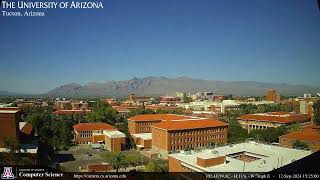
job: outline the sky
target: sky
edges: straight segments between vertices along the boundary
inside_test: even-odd
[[[104,9],[50,9],[45,11],[46,17],[6,17],[0,16],[0,90],[25,93],[44,93],[58,86],[73,82],[84,85],[89,82],[103,82],[109,80],[126,80],[135,77],[162,76],[173,78],[184,76],[195,78],[230,81],[252,81],[297,84],[320,86],[320,13],[316,0],[182,0],[103,0]]]

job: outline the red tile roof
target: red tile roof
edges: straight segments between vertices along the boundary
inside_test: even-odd
[[[165,110],[170,109],[175,109],[178,107],[174,106],[167,106],[153,105],[146,105],[145,108],[146,109],[158,110],[159,109],[167,109]]]
[[[77,124],[73,126],[73,129],[77,131],[82,131],[99,130],[116,130],[118,129],[106,123],[102,123],[98,122],[100,123],[83,123]]]
[[[32,133],[33,127],[31,123],[27,122],[20,131],[25,134],[30,135]]]
[[[301,130],[295,131],[282,136],[280,138],[295,140],[309,141],[314,142],[320,142],[320,127],[318,126],[316,126],[312,125],[314,126],[309,126],[304,128]]]
[[[130,111],[127,107],[121,106],[112,106],[113,108],[114,109],[119,112],[130,112]]]
[[[128,120],[135,121],[167,121],[176,120],[193,119],[198,117],[193,117],[180,115],[172,114],[146,114],[144,115],[140,115],[129,118]]]
[[[252,114],[248,114],[240,116],[239,119],[245,120],[260,121],[266,121],[282,123],[289,124],[287,123],[298,122],[303,122],[310,121],[311,118],[310,115],[305,114],[301,114],[284,112],[271,112],[273,113],[268,113]]]
[[[216,120],[212,119],[206,119],[202,120],[195,120],[177,121],[163,121],[151,127],[156,128],[164,129],[168,131],[173,130],[194,129],[206,128],[213,127],[223,127],[228,126],[228,124],[221,121]]]

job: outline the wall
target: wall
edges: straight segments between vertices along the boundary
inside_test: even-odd
[[[7,137],[12,137],[18,140],[19,143],[19,122],[20,113],[18,112],[16,113],[0,113],[0,148],[4,148],[5,147],[4,142],[4,138]]]
[[[219,157],[207,159],[204,159],[197,157],[197,165],[201,166],[202,167],[208,167],[217,165],[222,164],[225,162],[225,156],[221,156]]]
[[[279,137],[279,145],[282,147],[292,148],[292,144],[297,140],[293,139],[289,139],[281,137]],[[314,142],[306,141],[298,140],[300,141],[308,144],[310,150],[313,152],[320,150],[320,142]]]
[[[188,171],[187,170],[182,168],[181,163],[182,162],[174,158],[169,156],[168,158],[169,162],[169,172],[190,172]]]

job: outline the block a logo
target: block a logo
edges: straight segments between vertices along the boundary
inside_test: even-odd
[[[12,171],[12,167],[4,167],[3,174],[2,172],[1,179],[14,179],[15,178],[13,172]]]

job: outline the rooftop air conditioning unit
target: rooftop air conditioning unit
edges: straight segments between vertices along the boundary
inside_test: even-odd
[[[217,150],[212,150],[211,153],[214,154],[218,154],[220,152]]]

